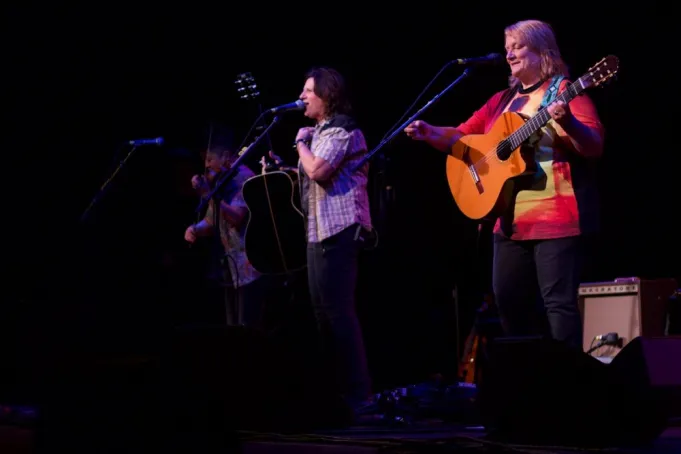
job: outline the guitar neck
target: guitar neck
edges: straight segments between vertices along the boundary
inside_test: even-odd
[[[513,150],[518,147],[548,122],[551,118],[549,113],[545,107],[544,107],[521,127],[507,138],[510,143]],[[580,77],[575,83],[571,84],[561,93],[556,97],[556,101],[560,101],[567,104],[585,90]]]

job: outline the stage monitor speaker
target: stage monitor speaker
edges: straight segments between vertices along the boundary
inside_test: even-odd
[[[502,442],[517,443],[582,446],[591,445],[603,430],[600,417],[607,409],[607,366],[593,357],[554,341],[537,337],[523,338],[497,338],[487,344],[482,365],[482,378],[478,386],[479,393],[477,400],[481,416],[491,438]]]
[[[507,443],[588,447],[629,446],[645,444],[655,439],[665,428],[674,408],[680,409],[681,371],[674,360],[681,357],[681,341],[677,338],[638,338],[627,344],[611,364],[606,364],[582,352],[572,350],[554,341],[536,338],[500,338],[490,342],[485,349],[484,373],[479,384],[478,409],[491,439]]]
[[[579,302],[583,323],[583,346],[585,351],[589,351],[598,341],[595,337],[609,333],[616,333],[622,339],[618,345],[601,347],[592,352],[594,356],[607,363],[611,361],[628,342],[639,336],[664,336],[667,322],[669,299],[677,287],[677,282],[673,279],[644,280],[637,278],[619,278],[609,282],[584,283],[579,286]]]
[[[622,416],[619,422],[619,431],[632,442],[643,442],[657,437],[666,427],[669,419],[681,417],[681,344],[681,336],[670,336],[668,337],[637,337],[625,346],[608,367],[611,377],[613,399],[611,406],[613,414]]]

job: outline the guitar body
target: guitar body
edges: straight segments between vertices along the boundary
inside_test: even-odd
[[[250,214],[245,235],[246,254],[253,267],[262,274],[285,274],[305,268],[306,264],[306,234],[305,217],[298,207],[299,196],[298,179],[296,172],[274,171],[252,177],[243,184],[243,195]]]
[[[446,167],[447,178],[451,193],[463,214],[472,219],[490,219],[498,217],[505,208],[512,202],[513,192],[513,178],[529,173],[528,168],[533,169],[521,152],[522,146],[511,150],[505,141],[509,136],[525,124],[526,120],[519,113],[505,112],[497,119],[489,132],[485,134],[464,136],[452,146],[451,153],[447,158]]]
[[[459,366],[459,378],[463,383],[476,384],[476,374],[478,370],[477,360],[478,356],[480,336],[474,327],[466,340],[466,348],[464,357]]]
[[[477,384],[481,381],[482,368],[479,361],[487,345],[487,337],[481,327],[485,313],[489,311],[490,307],[494,305],[494,296],[491,292],[484,296],[484,302],[478,310],[471,330],[466,340],[464,352],[458,371],[459,379],[464,383]]]

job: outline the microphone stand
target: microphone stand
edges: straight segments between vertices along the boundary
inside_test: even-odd
[[[231,180],[238,172],[238,168],[262,139],[267,136],[269,131],[275,124],[279,122],[279,116],[275,116],[270,123],[261,134],[257,136],[255,140],[244,151],[239,153],[239,157],[233,162],[229,170],[222,175],[215,185],[213,189],[209,194],[202,198],[196,210],[197,213],[201,213],[205,208],[208,202],[215,197],[215,196],[227,182]]]
[[[80,217],[80,222],[86,222],[92,209],[101,198],[105,194],[111,183],[115,177],[124,166],[128,160],[138,148],[137,146],[133,146],[133,147],[123,160],[121,160],[115,169],[112,174],[102,185]]]
[[[361,161],[352,168],[353,172],[360,168],[388,143],[400,132],[421,115],[428,108],[462,80],[469,75],[469,70],[467,67],[460,76],[442,91],[434,97],[428,102],[411,117],[398,127],[388,136],[379,143],[371,152],[367,153]]]

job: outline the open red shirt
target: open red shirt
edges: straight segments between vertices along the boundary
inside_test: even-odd
[[[528,189],[522,189],[517,194],[513,212],[506,213],[496,221],[494,232],[518,240],[530,240],[568,237],[595,230],[598,218],[596,189],[593,174],[593,159],[579,154],[561,127],[551,120],[541,129],[541,136],[535,148],[535,160],[539,167]],[[499,104],[508,90],[500,91],[494,95],[466,121],[456,128],[465,135],[487,133],[501,113],[508,111],[518,112],[530,117],[538,111],[545,92],[551,83],[548,79],[540,88],[530,94],[522,95],[518,93],[502,108]],[[580,122],[593,129],[602,137],[604,132],[594,105],[587,95],[583,94],[570,101],[569,106],[572,113]],[[560,85],[559,92],[563,92],[569,82],[565,78]]]

